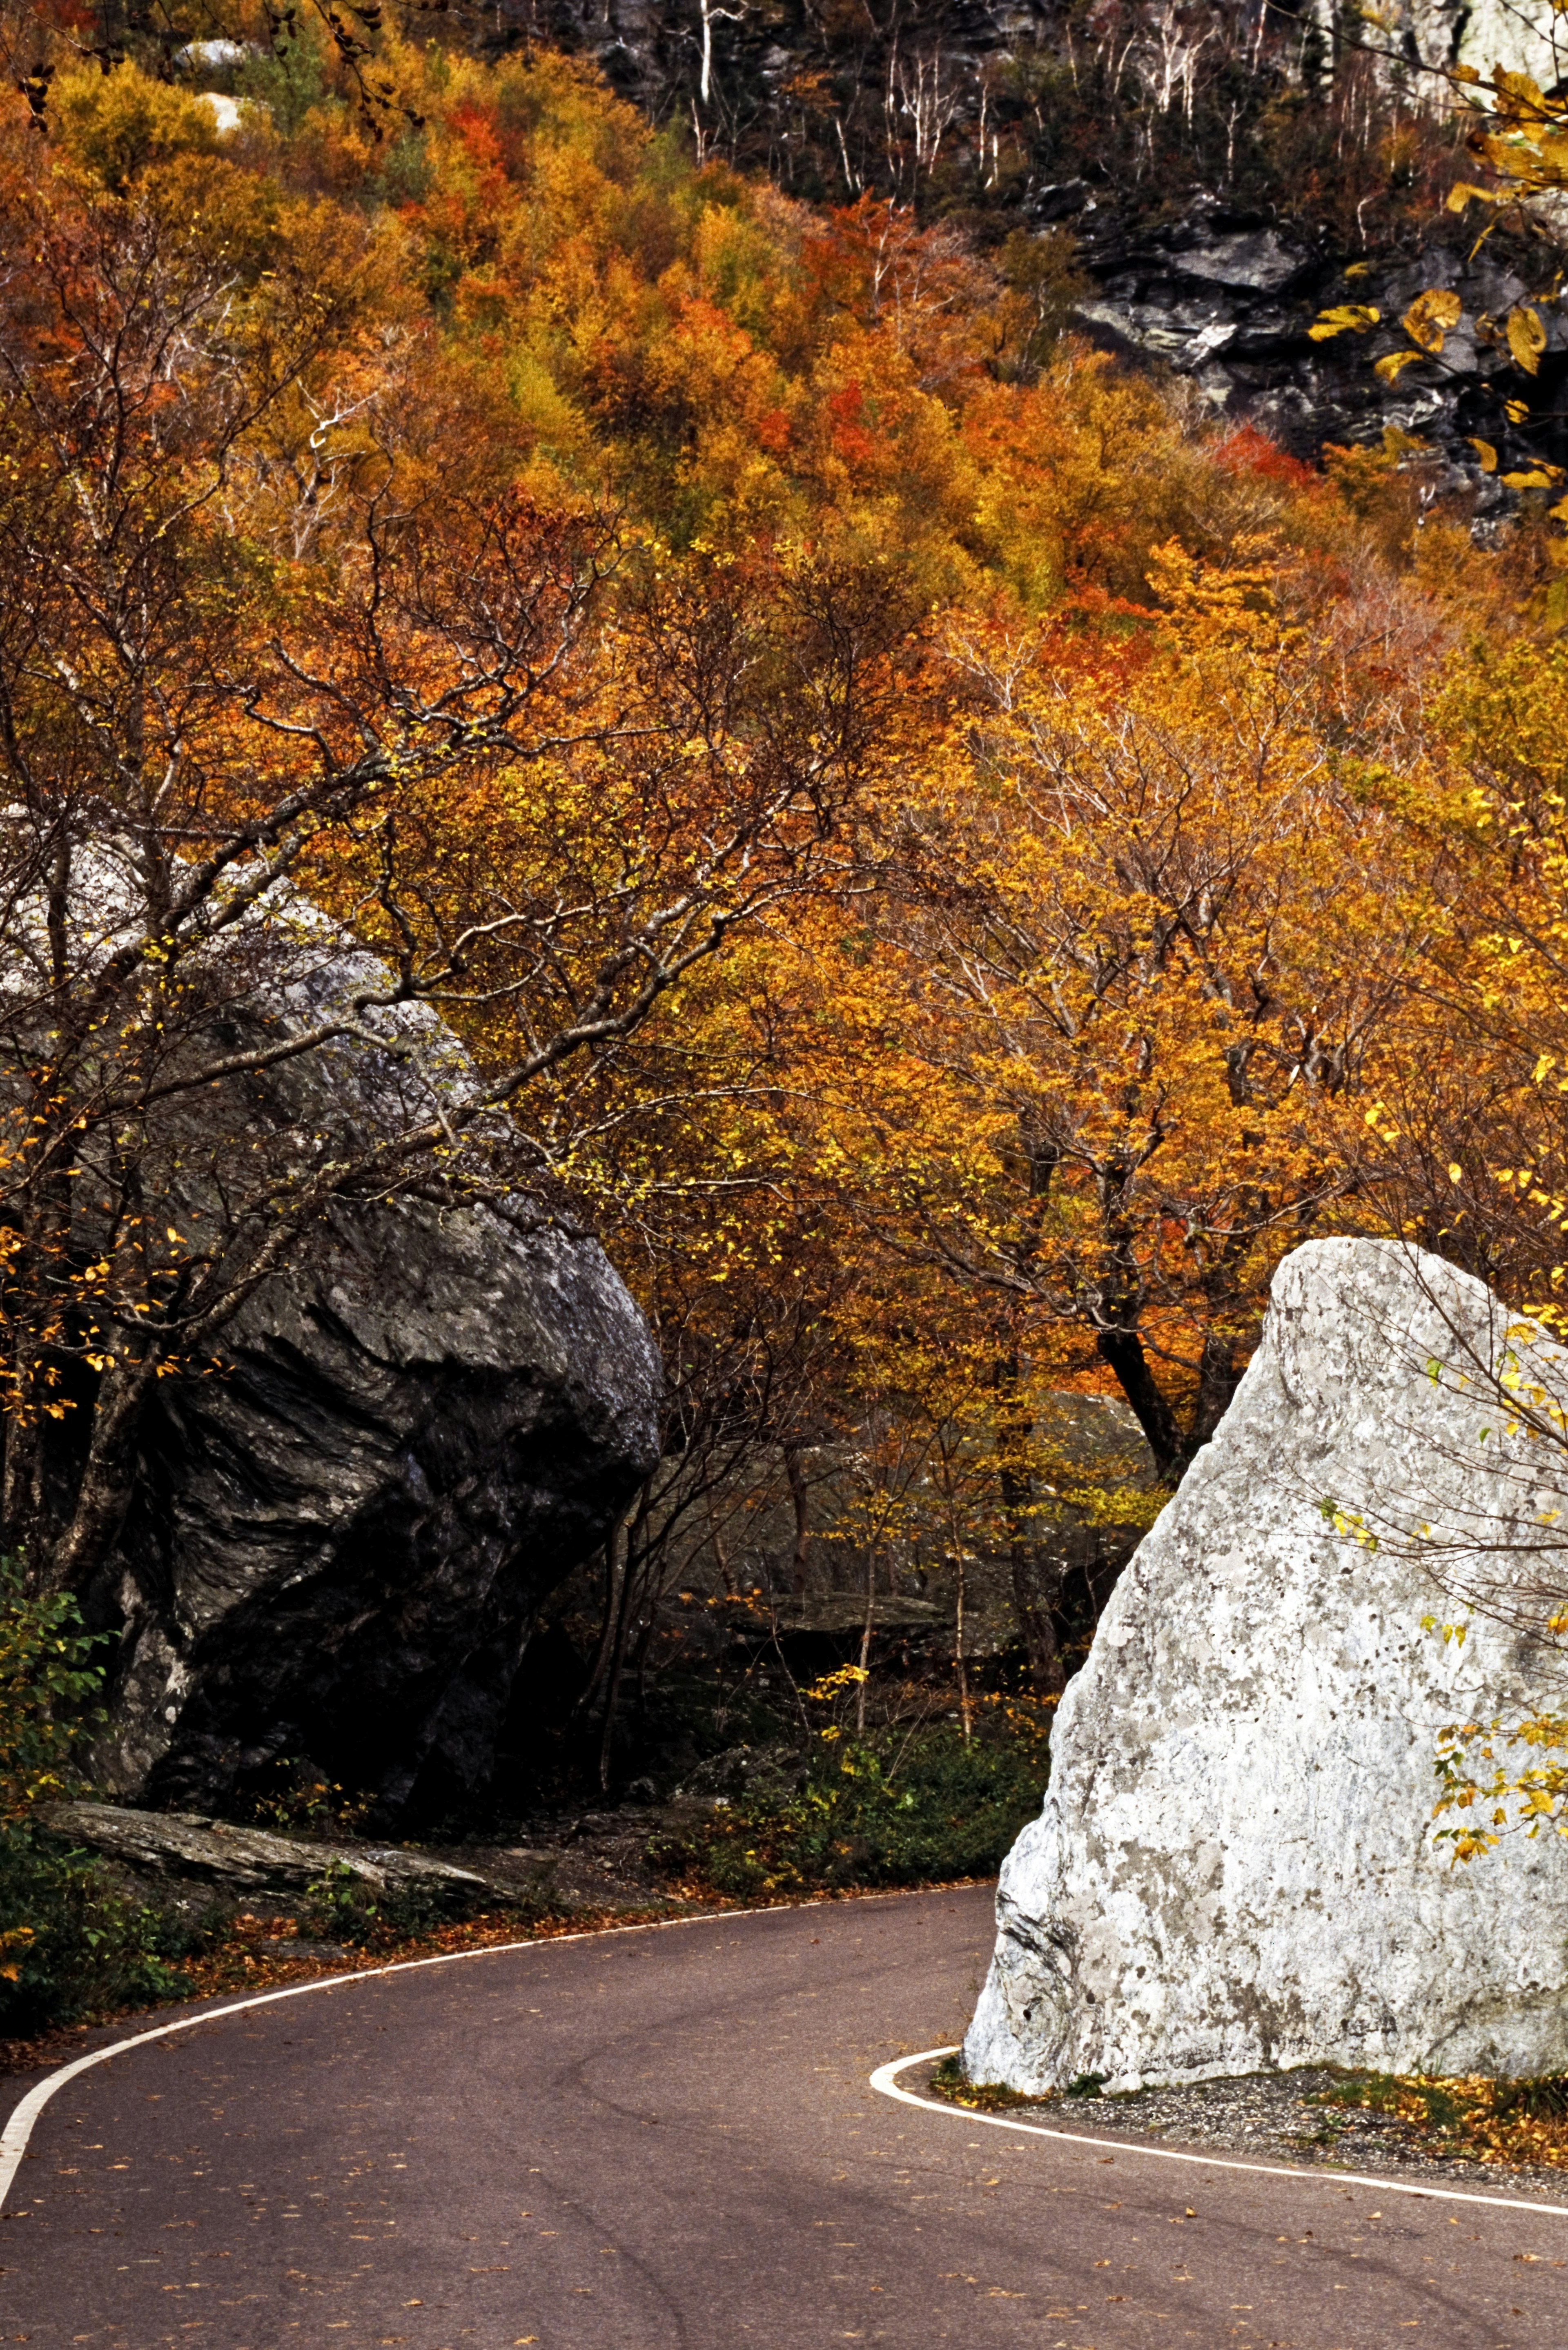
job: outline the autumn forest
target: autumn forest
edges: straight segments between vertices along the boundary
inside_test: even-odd
[[[1085,286],[1067,228],[970,223],[909,187],[808,198],[615,94],[589,62],[415,12],[234,9],[221,104],[135,32],[106,47],[94,11],[0,12],[16,69],[0,96],[0,719],[6,920],[36,944],[37,986],[9,980],[0,1231],[6,1260],[5,1533],[39,1593],[100,1596],[161,1381],[219,1375],[232,1317],[349,1201],[525,1195],[564,1227],[595,1232],[647,1317],[664,1363],[660,1470],[632,1502],[575,1638],[607,1720],[623,1675],[680,1649],[685,1617],[759,1596],[734,1561],[748,1510],[783,1513],[776,1596],[841,1585],[954,1599],[1009,1618],[1018,1693],[1052,1700],[1093,1619],[1066,1580],[1096,1531],[1144,1526],[1231,1402],[1282,1255],[1324,1233],[1406,1234],[1539,1307],[1554,1296],[1568,1177],[1567,509],[1550,463],[1514,475],[1504,518],[1477,525],[1474,482],[1399,430],[1299,457],[1179,377],[1097,349],[1075,315]],[[326,1136],[273,1118],[235,1149],[187,1122],[172,1143],[156,1106],[267,1076],[286,1048],[213,1024],[213,951],[282,891],[377,958],[350,1011],[323,1014],[311,1047],[345,1055],[425,1005],[461,1040],[462,1069],[390,1125]],[[1121,1453],[1063,1435],[1062,1397],[1112,1403]],[[104,1194],[84,1243],[79,1191]]]

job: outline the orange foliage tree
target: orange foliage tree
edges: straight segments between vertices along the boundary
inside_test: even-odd
[[[1408,1172],[1369,1159],[1365,1105],[1429,1079],[1413,1045],[1458,864],[1433,835],[1427,689],[1487,559],[1416,513],[1393,459],[1354,452],[1321,478],[1058,334],[1063,254],[1031,239],[992,262],[879,201],[820,214],[680,153],[574,64],[542,52],[486,65],[385,34],[401,116],[372,138],[348,60],[311,36],[257,72],[236,130],[129,66],[72,74],[3,123],[4,550],[20,594],[0,618],[0,750],[8,774],[3,917],[28,980],[6,995],[7,1520],[47,1580],[78,1580],[110,1541],[149,1382],[220,1350],[223,1319],[336,1203],[409,1182],[531,1181],[587,1202],[667,1343],[670,1444],[697,1498],[744,1442],[799,1452],[873,1419],[935,1478],[919,1503],[1006,1553],[1043,1686],[1061,1678],[1035,1563],[1066,1476],[1042,1433],[1054,1386],[1119,1390],[1168,1479],[1209,1436],[1240,1375],[1277,1256],[1303,1233],[1378,1215]],[[261,1147],[202,1231],[149,1209],[169,1192],[173,1105],[323,1050],[367,1050],[414,1006],[437,1007],[463,1039],[462,1081],[355,1152],[314,1134],[301,1156]],[[294,887],[379,960],[353,998],[311,1026],[215,1049],[216,1023],[261,987],[257,917]],[[674,1555],[650,1502],[615,1604],[625,1639]],[[109,857],[118,898],[112,941],[72,931],[72,908]],[[68,1505],[48,1463],[65,1424],[88,1473]],[[1495,1061],[1496,1018],[1471,990],[1465,1016]],[[1444,930],[1470,989],[1479,941]]]
[[[603,1060],[735,929],[815,886],[875,732],[886,610],[810,561],[670,572],[581,505],[544,506],[517,484],[518,450],[495,433],[437,469],[436,435],[484,410],[404,314],[376,232],[337,206],[287,203],[223,160],[186,153],[107,190],[66,161],[39,177],[26,124],[13,115],[0,191],[13,259],[4,326],[4,560],[14,592],[0,632],[5,951],[6,1528],[46,1587],[82,1584],[112,1544],[133,1475],[138,1420],[157,1378],[205,1366],[237,1305],[304,1245],[327,1209],[421,1184],[450,1191],[516,1160],[514,1108],[554,1087],[529,1163],[535,1173],[566,1103],[556,1076],[575,1056]],[[329,1053],[339,1090],[357,1055],[412,1061],[405,1101],[382,1118],[300,1126],[265,1090],[287,1065]],[[408,1023],[421,1005],[464,1022],[479,1062],[442,1061],[438,1030]],[[341,963],[350,934],[324,929],[299,883],[385,958]]]

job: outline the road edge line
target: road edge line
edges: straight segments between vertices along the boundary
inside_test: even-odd
[[[825,1906],[816,1900],[647,1920],[618,1927],[588,1928],[567,1933],[532,1937],[348,1971],[258,1994],[176,2019],[90,2052],[43,2077],[12,2109],[0,2134],[0,2220],[26,2214],[6,2212],[4,2208],[38,2116],[57,2092],[81,2073],[119,2054],[180,2033],[264,2005],[426,1968],[523,1950],[545,1950],[587,1939],[731,1922],[739,1918],[778,1915],[784,1909]]]
[[[1378,2193],[1398,2193],[1430,2199],[1446,2199],[1568,2218],[1568,2206],[1399,2181],[1384,2177],[1333,2171],[1308,2166],[1268,2165],[1141,2144],[1132,2140],[1112,2140],[988,2114],[919,2095],[898,2085],[898,2075],[911,2066],[960,2053],[957,2043],[901,2057],[877,2068],[869,2076],[869,2086],[890,2099],[953,2118],[1128,2155],[1343,2188],[1360,2184]]]

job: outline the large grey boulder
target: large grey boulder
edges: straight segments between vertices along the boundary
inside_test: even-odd
[[[1463,1869],[1433,1839],[1434,1759],[1440,1731],[1454,1721],[1511,1719],[1562,1691],[1525,1628],[1544,1612],[1532,1596],[1557,1511],[1568,1526],[1568,1465],[1557,1445],[1510,1432],[1488,1369],[1502,1363],[1509,1317],[1482,1284],[1431,1256],[1384,1243],[1332,1239],[1303,1246],[1280,1267],[1261,1345],[1226,1417],[1120,1580],[1055,1722],[1044,1813],[1020,1836],[1001,1875],[995,1956],[963,2049],[969,2075],[1038,2093],[1093,2073],[1119,2088],[1327,2062],[1394,2070],[1535,2074],[1568,2066],[1568,1855],[1555,1836],[1517,1837]],[[1434,1581],[1435,1562],[1447,1583],[1487,1596],[1461,1645],[1422,1628],[1422,1616],[1465,1613]]]
[[[307,1226],[286,1269],[255,1288],[219,1334],[215,1360],[159,1382],[142,1426],[133,1495],[116,1549],[84,1596],[88,1620],[119,1635],[96,1775],[121,1800],[218,1811],[279,1762],[298,1760],[374,1802],[379,1824],[433,1818],[493,1792],[516,1804],[529,1793],[491,1784],[517,1666],[543,1599],[598,1542],[658,1455],[659,1359],[643,1318],[595,1239],[516,1178],[520,1138],[487,1111],[472,1151],[417,1155],[411,1191],[376,1178]],[[333,1157],[348,1160],[474,1104],[478,1076],[456,1036],[428,1003],[393,1002],[386,969],[283,884],[193,960],[200,1013],[183,1051],[233,1053],[310,1036],[339,1019],[347,1032],[305,1055],[161,1104],[148,1119],[140,1168],[146,1194],[206,1246],[239,1246],[270,1181],[299,1183]],[[81,859],[79,958],[89,969],[140,917],[134,859],[112,838]],[[17,1054],[27,1040],[28,975],[19,954],[0,993],[14,993]],[[92,1183],[82,1183],[79,1248],[99,1248]],[[75,1469],[68,1415],[50,1470],[65,1487]]]
[[[163,1382],[144,1433],[137,1492],[116,1555],[90,1609],[122,1627],[99,1775],[119,1797],[216,1810],[275,1761],[302,1758],[348,1790],[375,1794],[379,1818],[434,1817],[486,1792],[518,1662],[543,1600],[597,1542],[657,1454],[658,1364],[645,1325],[598,1246],[518,1198],[447,1209],[413,1200],[337,1214],[303,1264],[254,1295],[224,1336],[221,1376]]]

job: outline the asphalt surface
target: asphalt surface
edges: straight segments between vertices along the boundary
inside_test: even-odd
[[[1012,2135],[954,2113],[911,2110],[867,2089],[875,2065],[959,2036],[990,1948],[990,1893],[981,1888],[776,1912],[499,1953],[338,1987],[227,2018],[111,2059],[67,2085],[41,2116],[0,2228],[0,2339],[38,2344],[268,2350],[407,2345],[410,2350],[804,2350],[848,2342],[1083,2350],[1562,2350],[1568,2342],[1568,2219],[1397,2195],[1311,2170],[1282,2179]]]

